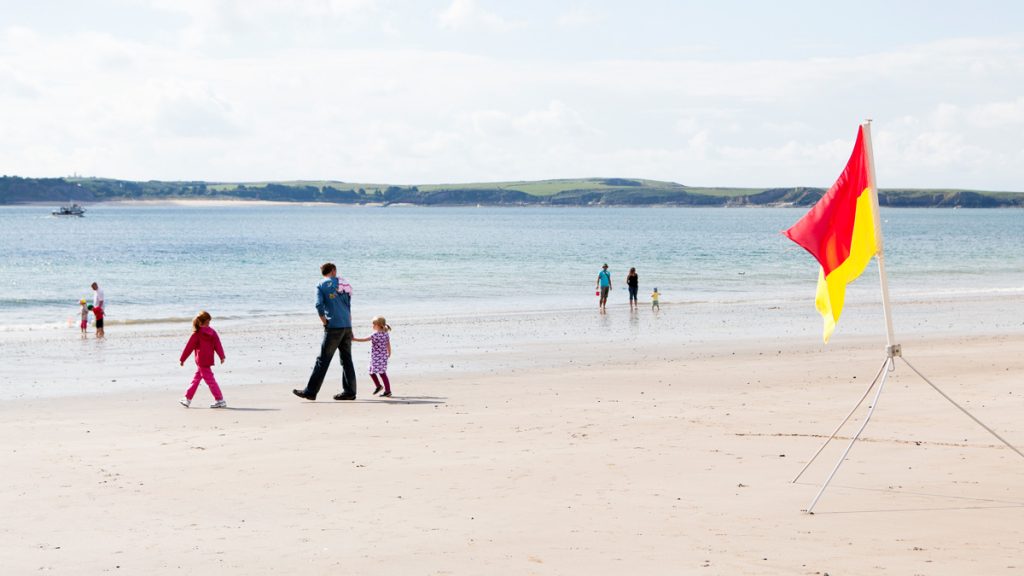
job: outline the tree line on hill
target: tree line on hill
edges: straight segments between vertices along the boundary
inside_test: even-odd
[[[373,189],[275,183],[259,184],[217,185],[200,181],[150,181],[142,182],[105,179],[24,178],[4,175],[0,179],[0,205],[36,202],[97,202],[119,200],[227,199],[293,202],[321,202],[341,204],[408,204],[432,206],[496,205],[515,206],[536,205],[569,206],[810,206],[824,194],[825,189],[804,187],[767,189],[760,192],[736,195],[709,195],[689,191],[683,186],[657,187],[644,185],[641,181],[613,178],[600,181],[600,187],[563,190],[547,196],[534,195],[520,190],[487,186],[420,189],[416,186],[386,186]],[[881,190],[879,194],[879,205],[899,207],[958,207],[973,208],[1024,207],[1024,194],[1006,193],[988,193],[958,190]]]

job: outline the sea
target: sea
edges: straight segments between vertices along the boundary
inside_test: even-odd
[[[167,205],[95,204],[80,218],[51,216],[52,206],[0,206],[0,331],[65,329],[77,319],[80,298],[92,302],[91,282],[98,282],[105,292],[109,325],[185,323],[203,308],[219,319],[261,322],[312,315],[320,264],[331,260],[354,288],[354,314],[363,320],[379,314],[398,324],[411,319],[465,318],[480,315],[532,313],[557,317],[596,309],[595,278],[605,262],[613,275],[612,307],[626,305],[625,275],[634,266],[640,275],[640,303],[648,308],[652,289],[659,289],[663,307],[704,306],[726,313],[733,308],[807,307],[812,316],[817,266],[810,255],[780,234],[806,211],[799,208],[624,208],[344,206],[324,205]],[[894,303],[1024,295],[1024,211],[1009,209],[881,209],[887,272]],[[848,302],[878,302],[878,279],[875,264],[849,288]]]
[[[813,305],[818,269],[812,257],[781,234],[806,212],[797,208],[750,208],[446,207],[243,204],[95,204],[83,218],[51,217],[52,206],[0,206],[0,388],[9,400],[120,393],[159,393],[173,401],[190,375],[178,358],[198,310],[210,311],[230,360],[217,373],[235,405],[244,401],[246,385],[279,386],[285,396],[306,382],[323,332],[314,307],[320,264],[332,261],[353,287],[353,332],[366,337],[373,316],[383,315],[392,327],[391,382],[404,394],[442,391],[446,379],[570,370],[579,367],[635,368],[640,383],[645,363],[699,362],[710,354],[756,353],[781,354],[783,349],[842,354],[845,347],[878,344],[880,354],[887,340],[876,263],[850,286],[839,329],[826,347],[822,341],[822,322]],[[1024,210],[889,209],[881,210],[896,343],[926,346],[929,340],[1024,335]],[[92,301],[91,282],[105,290],[107,337],[96,340],[93,326],[79,334],[79,300]],[[604,262],[614,277],[607,313],[599,314],[594,284]],[[640,278],[640,310],[630,311],[624,277],[635,266]],[[364,374],[369,349],[358,343],[353,351],[358,374]],[[652,311],[650,294],[656,286],[661,296],[661,309]],[[327,374],[331,389],[337,389],[340,370]]]

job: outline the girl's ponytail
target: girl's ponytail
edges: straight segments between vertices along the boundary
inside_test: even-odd
[[[376,316],[371,320],[372,324],[377,326],[381,326],[385,332],[391,332],[391,327],[387,324],[386,319],[382,316]]]
[[[212,318],[210,314],[207,311],[203,310],[194,318],[192,322],[193,332],[198,332],[202,324],[208,324]]]

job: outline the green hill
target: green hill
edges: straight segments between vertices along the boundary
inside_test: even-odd
[[[823,188],[796,187],[771,189],[692,187],[673,182],[625,178],[595,178],[399,186],[389,184],[310,180],[271,182],[129,181],[100,178],[27,178],[0,176],[0,204],[39,202],[96,202],[122,200],[223,199],[349,204],[484,205],[620,206],[809,206],[824,194]],[[885,207],[969,207],[973,208],[1024,207],[1024,193],[942,189],[893,189],[879,191],[879,203]]]

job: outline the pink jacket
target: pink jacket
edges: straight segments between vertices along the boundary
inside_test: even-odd
[[[211,367],[214,363],[214,352],[218,355],[223,362],[225,356],[223,348],[217,332],[209,326],[205,326],[192,334],[183,351],[180,358],[180,362],[184,362],[189,355],[195,352],[195,356],[196,364],[201,367]]]

